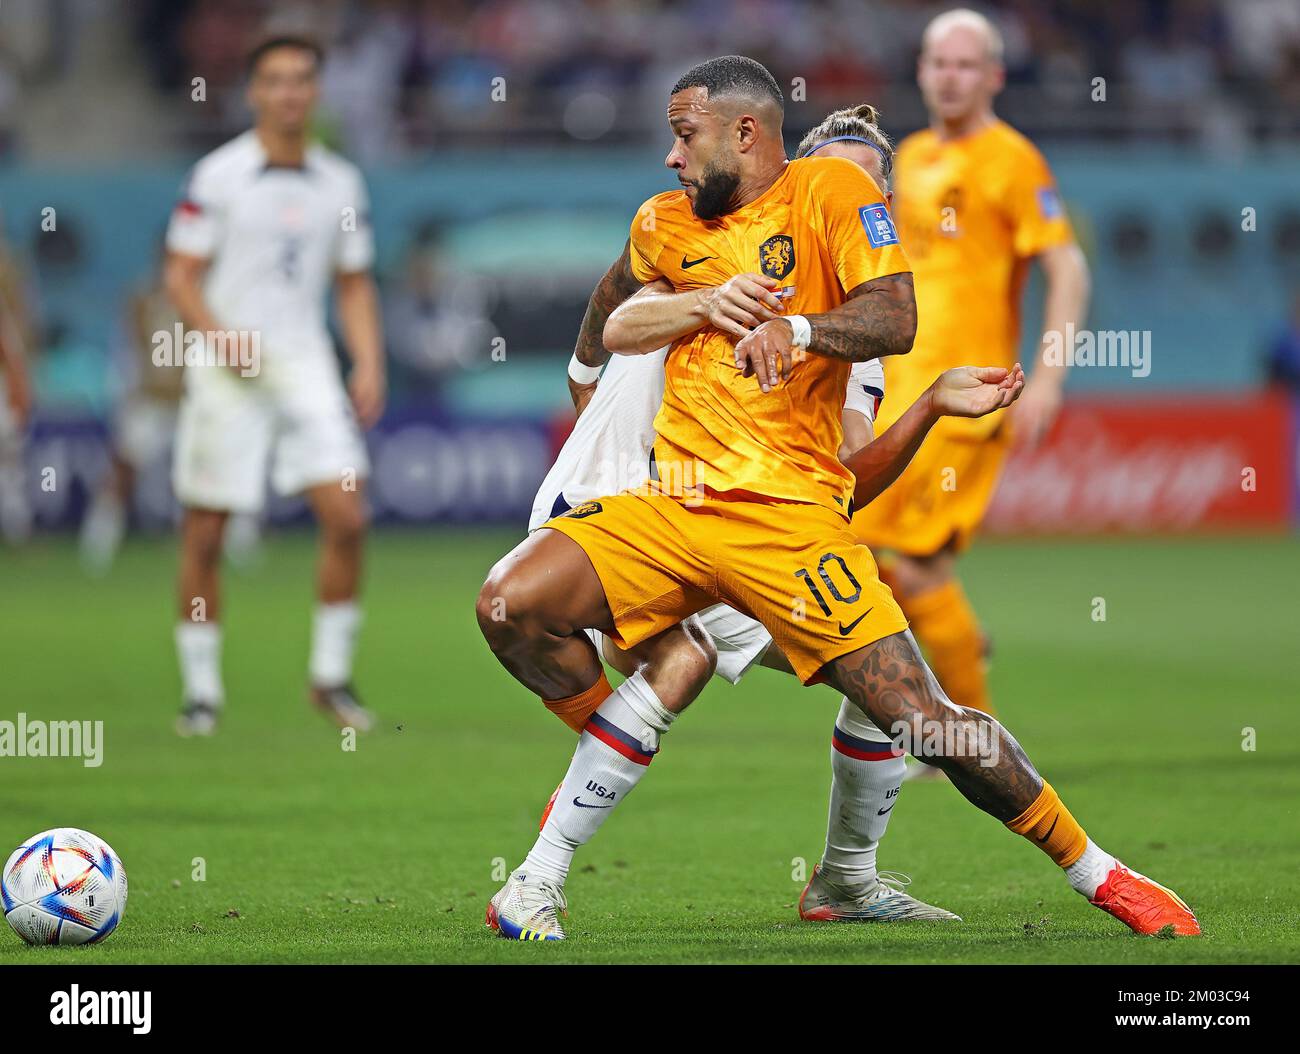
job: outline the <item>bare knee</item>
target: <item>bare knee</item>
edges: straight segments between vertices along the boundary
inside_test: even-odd
[[[368,516],[362,502],[358,501],[338,505],[322,518],[320,525],[325,542],[332,547],[343,548],[356,548],[362,546],[368,526]]]
[[[519,640],[533,635],[541,630],[541,616],[544,600],[542,592],[531,583],[528,576],[503,560],[492,568],[481,589],[476,602],[476,614],[481,631],[494,652],[500,652]]]
[[[934,554],[921,557],[897,554],[889,559],[887,576],[890,584],[901,597],[915,597],[941,587],[949,581],[953,573],[954,563],[950,553],[945,550]]]
[[[698,617],[692,616],[683,623],[682,627],[691,646],[688,654],[685,648],[679,649],[684,653],[680,656],[681,674],[685,682],[698,694],[706,685],[716,670],[718,656],[714,641],[704,628]]]
[[[644,643],[636,649],[635,657],[640,660],[639,667],[665,707],[674,712],[680,712],[700,694],[716,670],[717,652],[714,643],[697,618],[693,616],[682,623]]]
[[[205,569],[212,569],[218,565],[221,558],[223,533],[227,517],[225,513],[206,510],[188,510],[185,515],[182,534],[182,542],[185,558]]]

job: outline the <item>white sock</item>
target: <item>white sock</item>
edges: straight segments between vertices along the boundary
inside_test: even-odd
[[[826,845],[821,871],[837,883],[850,886],[864,886],[876,877],[876,848],[884,834],[900,791],[906,767],[905,757],[896,750],[887,736],[845,697],[836,720],[831,749],[832,781]]]
[[[606,699],[588,722],[550,813],[535,844],[519,869],[564,884],[576,848],[589,841],[614,809],[640,780],[675,715],[665,709],[640,671],[627,680]]]
[[[1075,863],[1064,869],[1067,878],[1073,889],[1090,899],[1094,898],[1098,889],[1117,863],[1115,858],[1101,849],[1089,837],[1083,854]]]
[[[196,701],[219,705],[225,700],[220,668],[221,628],[216,622],[179,622],[175,629],[175,638],[183,686],[183,694],[186,701]]]
[[[80,534],[80,547],[83,560],[94,573],[101,573],[107,571],[120,547],[125,532],[127,517],[126,506],[114,495],[106,490],[96,496],[83,522]]]
[[[309,673],[312,684],[321,687],[339,687],[351,681],[355,644],[362,617],[360,608],[356,601],[317,604],[314,616]]]

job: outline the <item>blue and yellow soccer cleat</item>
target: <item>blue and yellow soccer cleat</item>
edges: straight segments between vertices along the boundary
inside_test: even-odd
[[[886,922],[916,920],[936,920],[961,921],[960,917],[947,910],[924,903],[908,895],[904,890],[910,879],[894,872],[880,872],[875,881],[860,889],[851,889],[832,882],[822,874],[818,864],[799,901],[799,916],[806,921]]]
[[[524,872],[515,872],[509,878],[505,886],[493,896],[487,907],[485,923],[506,939],[525,941],[553,941],[565,939],[565,932],[559,917],[561,913],[567,913],[567,901],[562,887],[550,881],[529,879]]]

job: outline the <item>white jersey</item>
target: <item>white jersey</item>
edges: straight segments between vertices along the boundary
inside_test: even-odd
[[[650,458],[655,439],[654,420],[661,404],[665,383],[664,365],[668,349],[641,356],[613,355],[601,376],[595,392],[538,491],[529,520],[529,531],[580,503],[640,486],[650,477]],[[884,393],[884,374],[879,359],[853,365],[846,393],[845,407],[863,414],[873,426],[876,412]]]
[[[182,199],[173,214],[167,234],[167,249],[212,260],[203,286],[206,303],[221,327],[260,333],[261,352],[268,364],[291,357],[331,355],[326,316],[328,293],[335,273],[364,271],[372,267],[374,251],[366,189],[357,167],[317,144],[308,148],[301,168],[270,165],[256,133],[250,130],[207,155],[193,169]]]

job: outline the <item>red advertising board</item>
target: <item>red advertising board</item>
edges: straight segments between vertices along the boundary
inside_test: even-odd
[[[1286,398],[1254,394],[1243,396],[1160,397],[1139,402],[1092,396],[1069,401],[1045,443],[1036,450],[1012,454],[985,522],[985,530],[1005,533],[1133,532],[1282,527],[1291,522],[1296,494],[1294,408]]]

